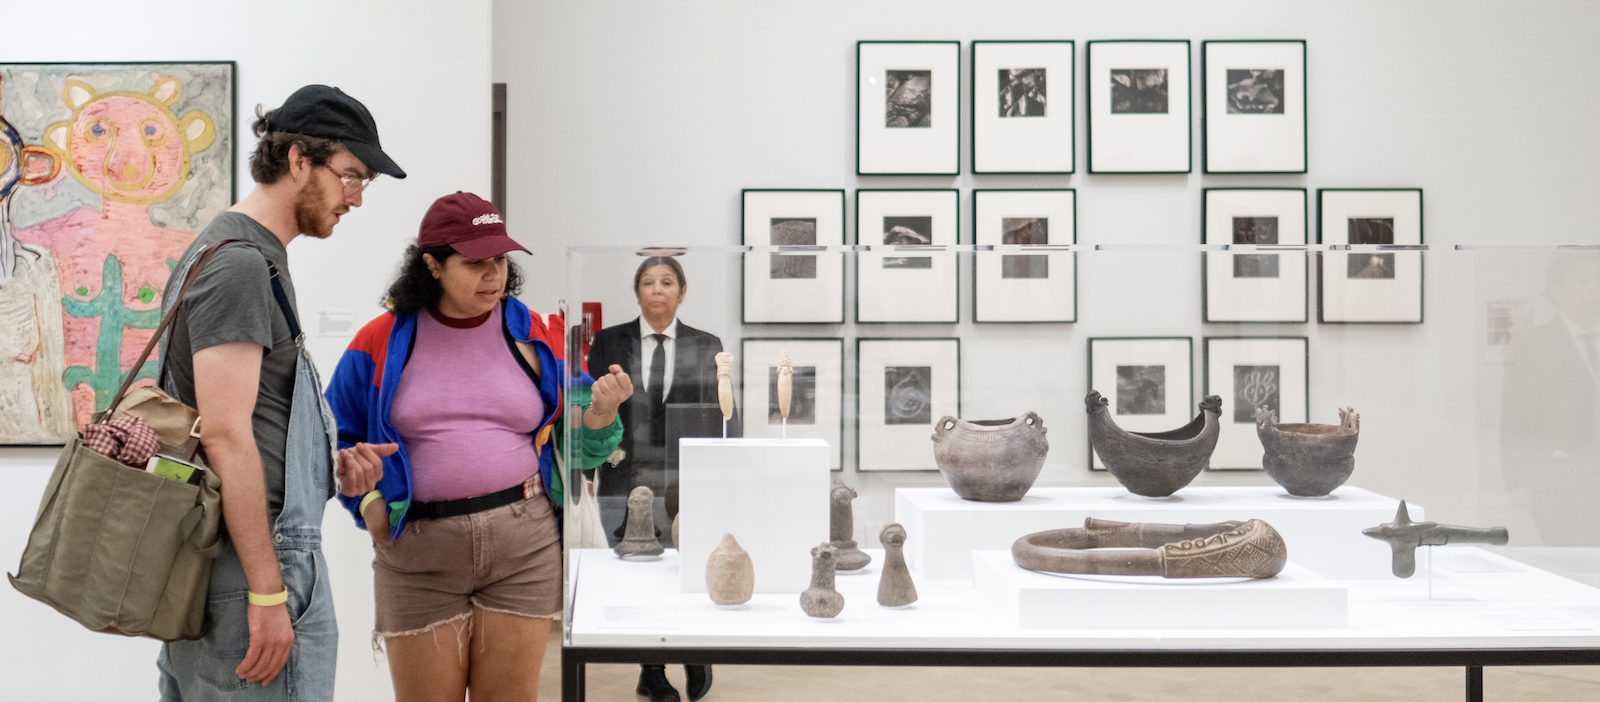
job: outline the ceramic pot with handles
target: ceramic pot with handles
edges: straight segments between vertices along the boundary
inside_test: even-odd
[[[963,499],[990,502],[1011,502],[1021,500],[1031,488],[1042,469],[1048,449],[1046,430],[1040,417],[1031,411],[1014,418],[994,420],[967,420],[946,416],[937,422],[932,438],[936,463],[954,491]]]

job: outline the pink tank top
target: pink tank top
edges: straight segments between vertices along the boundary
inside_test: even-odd
[[[391,405],[391,423],[400,434],[412,467],[413,501],[428,502],[459,499],[493,493],[517,485],[538,474],[538,457],[534,450],[532,433],[537,429],[545,409],[537,387],[513,356],[504,336],[499,305],[484,318],[469,320],[442,319],[457,326],[448,326],[430,312],[418,313],[415,341],[410,359],[403,371]],[[456,328],[476,322],[471,328]]]

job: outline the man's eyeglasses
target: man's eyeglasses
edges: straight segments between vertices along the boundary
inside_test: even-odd
[[[336,175],[341,183],[344,194],[352,194],[364,191],[378,177],[375,175],[370,178],[364,179],[358,176],[352,175],[342,174],[334,170],[331,166],[321,165]]]

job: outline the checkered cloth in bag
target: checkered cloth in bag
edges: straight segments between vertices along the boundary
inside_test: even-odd
[[[147,422],[138,417],[124,416],[103,424],[89,424],[84,431],[84,444],[92,450],[135,468],[144,469],[150,458],[154,456],[158,449],[157,435]]]

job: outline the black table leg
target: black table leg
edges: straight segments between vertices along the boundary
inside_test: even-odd
[[[1484,698],[1483,689],[1483,667],[1468,667],[1466,670],[1466,702],[1483,702]]]
[[[586,664],[570,651],[564,650],[562,654],[561,672],[562,676],[562,702],[584,702],[586,697],[585,682]]]

